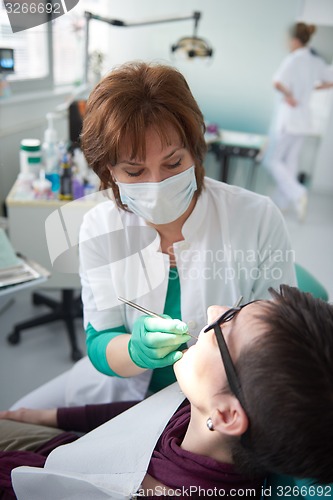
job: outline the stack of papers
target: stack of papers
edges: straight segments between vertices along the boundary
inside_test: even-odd
[[[28,262],[18,257],[17,261],[17,265],[8,268],[0,269],[0,287],[16,284],[39,278],[40,274],[27,263]]]
[[[12,287],[13,285],[17,285],[36,280],[44,281],[48,278],[50,273],[34,262],[25,258],[25,257],[16,254],[4,230],[0,226],[0,289],[1,291],[7,287]]]

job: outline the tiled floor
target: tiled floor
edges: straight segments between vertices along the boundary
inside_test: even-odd
[[[20,397],[41,384],[51,379],[71,367],[70,352],[67,336],[63,324],[59,322],[27,331],[22,333],[22,342],[15,346],[9,345],[6,340],[7,334],[12,330],[13,324],[44,312],[44,306],[32,306],[30,298],[30,292],[25,291],[15,296],[14,301],[1,311],[1,301],[0,308],[1,335],[0,340],[0,409],[6,409]],[[333,237],[333,196],[310,193],[308,213],[305,222],[300,224],[292,213],[285,216],[293,247],[295,249],[297,262],[313,274],[326,288],[329,293],[330,299],[333,300],[333,266],[332,259]],[[264,194],[271,194],[273,185],[267,173],[260,167],[257,173],[256,186],[257,191]],[[79,319],[77,321],[77,333],[82,350],[84,350],[84,333]],[[237,184],[243,185],[242,173],[236,170],[231,181]]]
[[[33,306],[31,302],[31,292],[23,291],[14,296],[14,302],[8,304],[1,314],[1,301],[0,305],[0,322],[1,326],[0,347],[0,409],[6,409],[18,399],[28,392],[70,368],[73,363],[70,357],[70,350],[68,338],[63,321],[59,321],[21,332],[21,342],[14,346],[7,343],[6,336],[11,332],[14,324],[50,312],[46,306]],[[77,336],[81,350],[85,353],[85,334],[81,325],[82,321],[78,318],[76,322]],[[58,293],[54,293],[52,298],[57,298]]]
[[[298,222],[295,213],[289,212],[284,214],[287,227],[295,254],[296,262],[301,265],[317,278],[326,289],[329,295],[330,300],[333,301],[333,260],[332,256],[333,240],[333,194],[325,194],[312,192],[310,187],[307,214],[303,223]],[[256,185],[256,191],[271,196],[274,190],[274,185],[267,173],[262,167],[259,167]]]

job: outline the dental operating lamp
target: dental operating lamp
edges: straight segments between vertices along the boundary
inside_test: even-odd
[[[84,73],[83,84],[88,84],[89,52],[89,29],[90,21],[93,20],[100,21],[116,27],[135,27],[183,21],[194,19],[194,31],[192,36],[182,38],[175,44],[171,46],[171,51],[174,53],[178,51],[181,51],[186,54],[188,58],[202,58],[211,57],[213,54],[213,50],[207,41],[197,36],[198,23],[201,17],[201,12],[196,11],[188,15],[165,18],[153,19],[149,19],[138,21],[128,22],[117,19],[108,18],[85,11],[85,42],[84,53],[85,57],[84,64]]]

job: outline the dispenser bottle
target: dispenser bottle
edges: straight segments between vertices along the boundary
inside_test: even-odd
[[[59,165],[58,148],[57,137],[57,133],[53,126],[53,120],[54,116],[53,113],[47,113],[46,117],[48,122],[48,126],[44,134],[44,141],[42,147],[42,151],[43,163],[45,171],[45,175],[46,179],[50,181],[52,188],[51,188],[53,192],[58,192],[60,186]]]

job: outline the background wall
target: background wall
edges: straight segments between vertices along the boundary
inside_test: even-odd
[[[311,43],[330,64],[333,60],[333,28],[330,24],[330,13],[333,9],[333,0],[226,0],[170,0],[166,3],[152,0],[112,0],[108,16],[128,21],[149,18],[170,17],[198,10],[202,12],[198,35],[209,40],[215,51],[213,59],[206,64],[197,60],[183,62],[177,61],[170,56],[170,46],[183,36],[192,34],[193,22],[189,21],[145,27],[127,28],[108,27],[109,51],[107,55],[107,69],[129,60],[140,59],[170,62],[178,67],[186,77],[207,121],[216,123],[223,128],[267,135],[274,112],[277,96],[272,87],[272,76],[287,53],[287,30],[297,20],[302,20],[305,14],[307,22],[320,21],[320,25]],[[330,138],[333,132],[332,90],[319,92],[314,96],[313,103],[318,130],[324,130],[323,137],[317,136],[309,137],[304,146],[302,157],[302,170],[312,175],[312,190],[333,193],[333,171],[332,167],[333,143]],[[91,22],[91,30],[98,30],[103,23]]]
[[[48,92],[32,93],[28,95],[16,96],[0,101],[0,216],[2,205],[7,195],[14,183],[19,172],[19,160],[20,140],[27,138],[37,138],[43,141],[44,131],[47,126],[46,113],[53,110],[68,97],[68,92],[61,91],[52,93]],[[68,136],[68,128],[66,120],[55,120],[55,127],[58,132],[58,136],[59,140],[66,140]]]
[[[191,62],[173,62],[185,75],[196,98],[207,120],[218,123],[221,127],[257,133],[266,133],[270,120],[274,95],[271,85],[272,75],[286,53],[285,38],[286,28],[294,22],[298,12],[299,0],[278,1],[274,0],[191,0],[160,2],[149,0],[114,0],[110,5],[110,16],[126,20],[130,20],[186,14],[197,10],[202,12],[199,28],[199,35],[209,40],[215,51],[214,59],[206,64],[196,60]],[[192,34],[193,24],[191,21],[145,27],[127,28],[109,28],[110,51],[108,55],[108,63],[109,67],[127,60],[136,59],[152,59],[170,61],[170,45],[183,36]],[[97,29],[101,23],[95,22],[95,26],[91,23],[93,29]]]
[[[104,44],[107,37],[106,71],[116,65],[132,59],[154,60],[174,64],[183,72],[208,122],[215,122],[223,128],[263,134],[267,134],[273,113],[276,95],[271,86],[272,76],[287,53],[286,32],[289,27],[300,15],[305,4],[303,0],[189,0],[161,2],[150,0],[114,0],[107,3],[108,12],[97,13],[128,21],[183,15],[198,10],[202,12],[198,35],[209,40],[215,51],[213,59],[207,63],[195,60],[187,62],[174,60],[170,54],[170,46],[183,36],[192,34],[193,22],[187,21],[143,27],[123,28],[112,27],[96,21],[90,23],[92,39],[100,37]],[[19,143],[22,138],[34,136],[42,139],[43,131],[46,126],[46,112],[54,109],[56,105],[65,99],[64,95],[45,96],[37,94],[32,98],[28,96],[0,101],[0,204],[4,200],[18,173]],[[322,141],[310,138],[304,150],[305,170],[313,173],[313,188],[320,191],[333,192],[333,171],[331,167],[333,154],[333,112],[330,105],[330,97],[319,98],[329,124]],[[319,30],[314,39],[315,45],[328,60],[333,57],[333,27],[326,27]],[[57,122],[60,129],[59,137],[65,139],[67,132],[66,123]],[[306,5],[311,4],[317,0],[306,0]],[[333,1],[329,0],[328,5],[333,5]],[[97,47],[94,40],[92,49]]]

